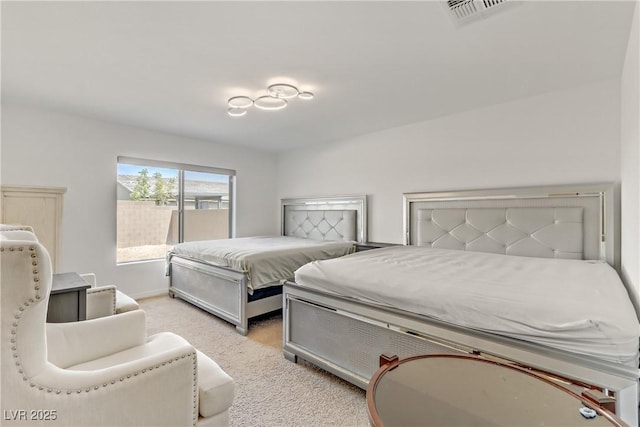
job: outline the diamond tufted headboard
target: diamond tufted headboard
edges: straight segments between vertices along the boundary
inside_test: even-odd
[[[344,196],[310,198],[282,199],[282,235],[321,240],[340,240],[366,242],[366,195]]]
[[[357,232],[356,225],[356,215],[354,210],[320,210],[316,211],[304,210],[287,210],[285,222],[286,226],[284,235],[319,240],[338,240],[355,241]]]
[[[444,209],[418,209],[416,221],[417,231],[415,244],[441,248],[551,258],[567,258],[582,259],[590,253],[597,255],[597,247],[585,247],[583,239],[583,208],[466,208]]]
[[[619,240],[616,217],[618,212],[616,190],[613,184],[598,184],[586,186],[567,186],[450,192],[442,193],[408,193],[404,195],[405,244],[424,245],[440,248],[498,253],[508,255],[580,259],[602,259],[617,267],[619,261],[617,248]]]

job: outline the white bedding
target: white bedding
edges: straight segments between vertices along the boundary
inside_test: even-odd
[[[626,289],[614,269],[604,262],[521,257],[410,246],[400,246],[362,252],[338,259],[311,262],[295,271],[295,282],[299,285],[428,316],[458,325],[525,340],[609,361],[637,367],[640,326]]]
[[[283,236],[261,236],[253,237],[187,242],[175,245],[169,254],[169,258],[174,255],[204,261],[208,263],[247,273],[250,292],[283,279],[290,279],[297,268],[311,261],[338,257],[351,253],[355,250],[354,242],[344,241],[323,241]]]

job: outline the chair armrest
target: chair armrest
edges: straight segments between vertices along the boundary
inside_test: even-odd
[[[88,283],[93,287],[95,287],[97,283],[96,275],[93,273],[83,273],[85,274],[80,274],[80,277]]]
[[[31,383],[38,386],[33,388],[31,406],[56,410],[59,425],[97,425],[95,420],[102,420],[102,424],[128,426],[161,426],[194,425],[198,415],[197,388],[197,359],[196,350],[182,338],[170,333],[163,333],[151,338],[146,344],[122,353],[130,353],[128,360],[118,360],[119,354],[72,368],[65,370],[48,363],[42,371],[31,379]]]
[[[125,312],[139,309],[139,305],[136,300],[130,297],[117,289],[116,294],[116,313],[123,313]]]
[[[86,321],[65,323],[47,323],[47,341],[48,361],[61,368],[64,368],[108,355],[136,346],[144,344],[146,340],[146,313],[142,310],[136,310],[130,312]]]
[[[117,292],[115,286],[112,285],[108,286],[93,287],[86,290],[86,319],[88,320],[116,314],[116,298]]]

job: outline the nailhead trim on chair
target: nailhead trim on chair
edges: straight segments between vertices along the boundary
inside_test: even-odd
[[[28,231],[33,232],[33,228],[29,226],[17,226],[19,225],[14,226],[8,225],[4,225],[2,229],[2,231]]]
[[[199,414],[199,410],[198,405],[199,404],[198,397],[198,378],[197,373],[198,375],[197,362],[197,353],[193,352],[194,356],[192,362],[194,367],[193,372],[194,372],[193,376],[194,381],[193,382],[194,386],[193,391],[193,426],[196,426]]]
[[[96,294],[100,293],[107,292],[111,291],[113,289],[101,289],[95,290],[95,287],[93,291],[92,289],[91,292],[92,294]],[[113,313],[116,313],[116,298],[114,295],[112,310]],[[115,293],[115,290],[114,291]]]
[[[156,369],[186,357],[191,357],[194,368],[193,407],[193,426],[196,426],[198,418],[197,353],[196,352],[190,352],[171,359],[155,366]],[[35,302],[33,298],[31,298],[18,308],[19,312],[14,317],[17,321],[12,323],[11,337],[13,356],[16,360],[15,364],[18,368],[18,371],[22,376],[23,381],[28,382],[29,378],[24,374],[17,349],[15,336],[22,313],[24,313],[24,308]],[[35,299],[39,301],[41,297],[40,292],[38,270],[34,267],[33,272],[34,289],[36,292]],[[38,261],[34,245],[27,248],[32,260],[32,265],[37,267]],[[44,386],[30,382],[29,385],[32,388],[38,387],[41,392],[45,390]],[[65,391],[68,396],[75,390],[66,389],[65,390],[55,390],[56,394],[60,394]],[[142,373],[155,369],[151,367],[133,373],[134,377]],[[8,247],[10,252],[17,250],[24,253],[24,247]],[[100,390],[100,385],[94,385],[93,390]],[[53,389],[47,387],[47,393],[53,393]],[[101,387],[106,388],[110,383],[103,383]],[[82,393],[82,389],[76,389],[76,394]],[[126,379],[130,379],[133,374],[127,374]],[[87,393],[91,391],[91,387],[84,389]],[[124,382],[125,378],[121,377],[118,382]],[[4,252],[5,248],[0,246],[0,252]],[[115,384],[116,380],[112,380],[110,384]]]
[[[24,314],[24,308],[35,302],[33,298],[31,298],[25,302],[18,308],[18,312],[13,317],[17,320],[12,323],[12,328],[10,332],[12,338],[10,339],[13,359],[16,359],[15,365],[18,367],[18,372],[22,377],[25,382],[29,380],[24,374],[24,370],[20,367],[22,366],[17,350],[16,339],[17,328],[23,312]],[[33,278],[35,294],[35,299],[41,299],[39,281],[38,271],[35,267],[33,270]],[[34,246],[28,246],[27,249],[30,253],[30,257],[33,258],[32,265],[37,266],[37,257]],[[7,249],[11,252],[24,252],[25,247],[20,246],[16,247],[12,246]],[[0,252],[4,252],[5,248],[1,246]],[[35,384],[30,384],[30,387],[35,387]],[[16,228],[17,231],[20,228]]]

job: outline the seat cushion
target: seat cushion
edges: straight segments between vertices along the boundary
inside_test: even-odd
[[[132,298],[118,290],[116,293],[116,312],[117,314],[126,312],[139,309],[138,303]]]
[[[199,351],[197,351],[198,373],[199,403],[199,412],[202,417],[208,417],[225,411],[231,406],[234,397],[235,383],[233,379],[216,363],[211,359]]]
[[[145,344],[133,347],[86,362],[67,367],[68,370],[89,371],[93,371],[110,368],[117,365],[124,364],[143,359],[151,355],[159,354],[166,350],[189,344],[184,338],[175,334],[168,332],[161,332],[150,336]]]

